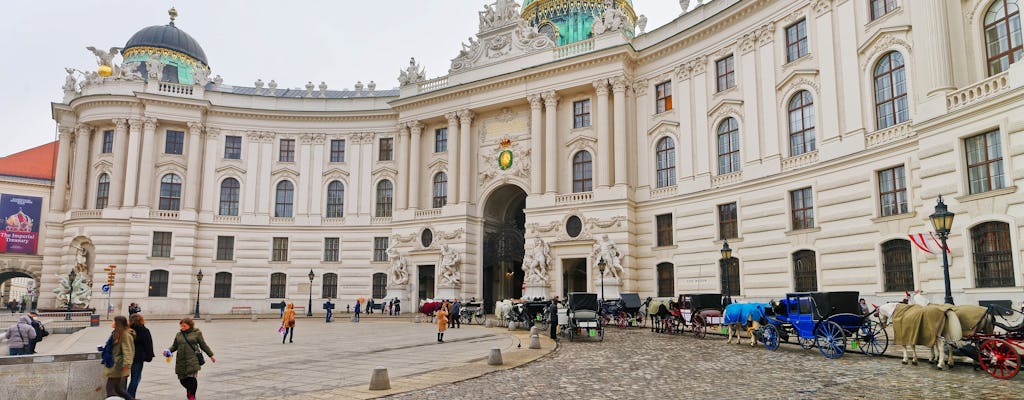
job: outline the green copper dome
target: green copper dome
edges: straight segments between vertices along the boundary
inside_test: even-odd
[[[600,15],[605,10],[605,0],[524,0],[522,7],[522,17],[532,25],[537,27],[540,32],[554,38],[559,46],[565,45],[590,38],[595,15]],[[632,28],[636,22],[636,17],[631,0],[613,0],[615,7],[623,11],[627,20],[627,32],[632,35]]]

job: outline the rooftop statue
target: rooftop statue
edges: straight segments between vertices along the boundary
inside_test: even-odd
[[[120,47],[112,47],[107,51],[99,50],[92,46],[85,47],[92,52],[96,56],[98,67],[98,71],[99,75],[105,77],[113,75],[116,71],[112,62],[114,57],[116,57],[121,49]]]
[[[400,85],[403,86],[414,83],[417,83],[425,80],[425,69],[421,67],[416,63],[415,58],[410,58],[409,65],[406,69],[400,70],[400,74],[398,78]]]

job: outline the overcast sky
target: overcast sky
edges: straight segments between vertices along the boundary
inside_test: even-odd
[[[61,101],[66,66],[95,71],[95,57],[84,47],[93,46],[102,49],[124,45],[131,35],[146,26],[167,24],[167,9],[174,5],[180,14],[175,24],[198,41],[207,55],[213,75],[221,74],[226,84],[252,86],[257,77],[267,82],[274,78],[281,87],[303,87],[307,81],[325,81],[331,89],[352,88],[356,81],[375,81],[379,89],[395,88],[399,69],[408,65],[408,57],[414,57],[425,67],[428,78],[445,75],[462,42],[478,31],[478,12],[488,0],[377,0],[289,1],[269,0],[73,1],[5,1],[5,21],[0,26],[0,37],[5,37],[6,61],[0,64],[0,74],[6,80],[0,100],[0,117],[4,128],[0,135],[0,157],[55,140],[55,123],[51,116],[50,103]],[[680,15],[679,3],[674,0],[633,0],[636,12],[648,16],[648,32]]]

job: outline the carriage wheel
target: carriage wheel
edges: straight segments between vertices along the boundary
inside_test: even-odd
[[[636,322],[638,326],[642,327],[646,327],[646,320],[645,316],[643,312],[638,312],[636,315]]]
[[[699,339],[703,339],[706,335],[707,331],[707,326],[703,318],[699,316],[694,316],[691,321],[693,332],[695,337]]]
[[[571,343],[574,340],[575,334],[577,328],[571,325],[570,325],[567,330],[568,332],[568,338]]]
[[[818,323],[814,330],[815,336],[815,344],[819,350],[826,358],[833,359],[841,357],[845,351],[847,341],[845,333],[842,327],[835,322],[826,320]]]
[[[766,349],[773,351],[777,350],[779,346],[779,332],[776,326],[771,324],[764,326],[761,336],[762,341]]]
[[[597,332],[596,334],[598,338],[598,342],[599,341],[603,342],[604,338],[605,327],[606,326],[602,325],[597,328]]]
[[[877,321],[865,320],[866,324],[857,330],[856,343],[864,354],[872,356],[878,356],[884,354],[888,346],[888,335],[884,327]]]
[[[627,319],[628,321],[627,315],[623,312],[619,312],[617,317],[618,321],[618,326],[619,324],[620,329],[625,329],[627,326]]]
[[[815,338],[808,338],[798,337],[798,342],[801,348],[805,350],[809,350],[815,347],[816,343],[815,342]]]
[[[1014,377],[1020,371],[1020,357],[1012,346],[1008,342],[998,339],[989,339],[984,342],[979,351],[979,360],[982,368],[995,378],[1004,379],[1009,379]]]

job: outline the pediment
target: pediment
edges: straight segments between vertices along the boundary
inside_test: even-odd
[[[340,168],[334,167],[333,168],[329,168],[323,172],[322,177],[347,177],[351,176],[349,172]]]
[[[734,114],[738,116],[742,116],[743,100],[724,99],[708,111],[708,116],[723,114]]]
[[[648,129],[648,136],[666,130],[672,132],[678,131],[680,125],[677,121],[663,120],[659,120],[655,125]]]
[[[597,142],[597,139],[589,136],[580,135],[573,138],[566,143],[566,147],[579,149],[585,147],[589,144],[593,144]]]
[[[804,80],[812,82],[816,82],[819,72],[817,69],[794,69],[787,74],[776,86],[776,91],[781,90],[788,85],[792,84],[799,81]],[[812,85],[817,91],[817,82]]]
[[[279,166],[271,171],[271,175],[282,175],[280,174],[295,176],[299,176],[299,171],[291,166]]]
[[[427,166],[428,170],[435,171],[443,168],[441,167],[447,165],[447,160],[443,158],[434,158]]]
[[[380,166],[372,170],[372,175],[376,175],[385,174],[395,176],[397,176],[398,172],[397,169],[390,166]]]
[[[880,29],[873,34],[858,48],[858,54],[864,55],[870,49],[880,43],[887,46],[889,41],[895,41],[904,45],[907,49],[911,49],[911,45],[902,39],[896,37],[899,36],[903,36],[911,30],[910,25],[899,25],[901,26],[886,27]]]
[[[187,169],[186,165],[182,162],[176,159],[166,159],[156,164],[156,169],[162,169],[166,167],[172,167],[177,168],[181,170],[185,170]]]
[[[93,168],[96,169],[105,170],[109,170],[111,169],[113,165],[111,161],[107,159],[102,159],[94,163]]]
[[[226,165],[216,169],[215,172],[219,174],[231,173],[239,175],[244,175],[247,171],[235,165]]]

